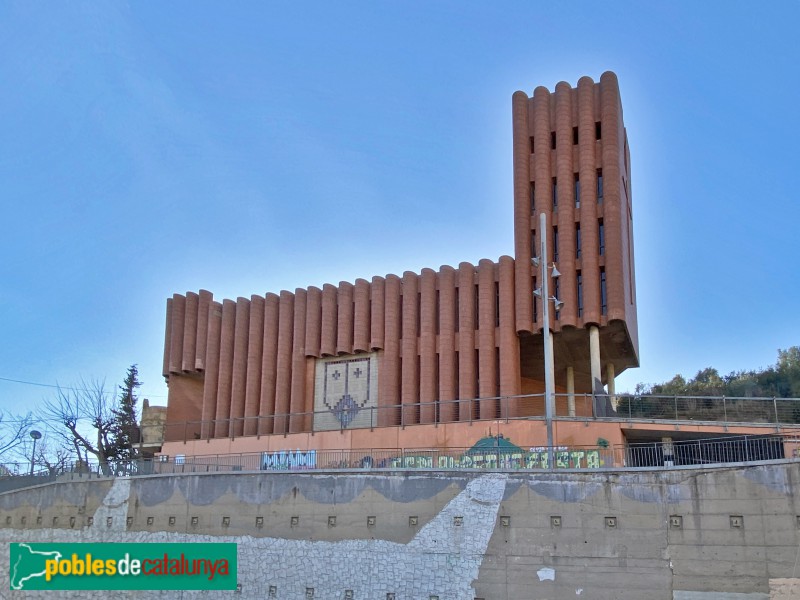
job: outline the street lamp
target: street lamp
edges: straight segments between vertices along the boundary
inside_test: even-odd
[[[34,473],[35,450],[36,446],[36,441],[42,437],[42,435],[39,431],[35,430],[31,430],[29,434],[33,441],[33,447],[31,459],[30,472],[31,477]]]
[[[552,300],[556,313],[563,307],[563,302],[554,296],[549,296],[549,277],[558,278],[560,274],[556,267],[555,263],[548,264],[547,255],[547,226],[545,213],[540,214],[540,249],[538,257],[533,257],[532,261],[534,266],[540,267],[540,287],[533,291],[534,295],[542,299],[545,387],[545,396],[546,420],[548,455],[548,469],[554,469],[554,450],[553,431],[554,403],[555,386],[554,379],[554,366],[552,336],[550,329],[549,305]],[[553,271],[548,275],[548,268]]]

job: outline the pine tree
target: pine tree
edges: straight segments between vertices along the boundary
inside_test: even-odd
[[[120,395],[117,406],[113,411],[114,422],[112,428],[114,455],[118,461],[125,461],[135,459],[137,455],[136,445],[139,441],[140,433],[136,416],[137,403],[136,388],[140,387],[141,383],[138,379],[138,370],[136,364],[129,367],[123,384],[120,388]]]

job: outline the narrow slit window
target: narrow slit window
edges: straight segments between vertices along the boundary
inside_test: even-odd
[[[556,133],[557,132],[553,131],[551,133],[551,149],[556,149]]]
[[[582,243],[581,234],[581,228],[579,223],[576,223],[575,230],[576,255],[576,259],[581,257],[581,247]]]
[[[530,138],[530,152],[532,155],[535,151],[534,137],[532,135]]]
[[[576,275],[577,295],[577,302],[578,316],[579,318],[583,316],[583,300],[582,279],[582,275],[580,271],[577,271]]]
[[[580,208],[580,183],[579,174],[576,173],[574,176],[574,186],[575,204],[575,208],[578,209]]]
[[[599,121],[595,123],[595,134],[596,140],[601,140],[602,138],[602,131],[601,122]]]
[[[553,229],[553,261],[557,262],[559,259],[559,249],[558,232],[558,228],[554,226]]]
[[[532,229],[531,236],[531,257],[533,257],[537,256],[536,235],[536,231]]]
[[[476,330],[479,326],[480,320],[480,300],[479,285],[475,283],[474,288],[474,311],[473,315],[474,321],[474,327]]]
[[[459,320],[460,322],[459,313],[459,288],[456,287],[454,297],[454,309],[455,313],[454,318],[454,328],[455,332],[459,332]]]
[[[579,138],[578,127],[576,126],[577,127],[573,127],[572,131],[573,135],[573,144],[576,145],[579,143]]]
[[[435,331],[437,335],[440,333],[440,292],[437,288],[435,298]]]
[[[554,297],[560,300],[559,295],[560,297],[560,278],[556,278],[553,280],[554,284],[553,283],[554,291]],[[555,310],[556,317],[557,319],[559,313],[558,309]]]
[[[606,280],[606,276],[605,269],[601,267],[600,274],[600,284],[601,306],[601,314],[606,316],[607,312],[607,299]]]
[[[554,177],[552,180],[552,199],[553,209],[557,209],[558,203],[557,179],[557,178]]]
[[[603,174],[602,169],[597,169],[597,202],[602,204],[603,198]]]
[[[537,301],[536,296],[532,294],[533,301],[532,306],[533,321],[534,323],[538,320]],[[532,289],[535,290],[537,289],[537,278],[533,276],[532,281]]]
[[[604,255],[605,246],[604,225],[603,221],[601,218],[599,221],[598,239],[599,243],[599,255],[602,256]]]
[[[530,200],[531,214],[535,213],[535,182],[531,182],[530,187]]]
[[[500,323],[500,299],[499,282],[494,282],[495,294],[495,327],[499,327]]]

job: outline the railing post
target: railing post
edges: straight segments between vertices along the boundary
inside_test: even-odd
[[[775,418],[776,430],[779,430],[779,422],[780,424],[779,418],[776,398],[774,395],[772,399],[773,401],[774,410],[775,414]]]

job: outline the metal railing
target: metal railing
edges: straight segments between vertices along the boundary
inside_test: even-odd
[[[247,471],[305,473],[311,471],[408,471],[412,470],[559,471],[567,470],[590,471],[626,468],[662,469],[683,466],[704,466],[798,458],[800,454],[800,436],[771,435],[767,436],[746,436],[674,441],[658,441],[609,446],[556,446],[553,453],[554,465],[548,465],[548,448],[539,446],[504,446],[436,449],[414,448],[343,450],[302,450],[192,456],[179,455],[112,463],[105,465],[83,462],[30,476],[26,473],[14,475],[13,466],[5,465],[0,476],[0,492],[53,481],[102,477],[158,475],[163,474],[224,473]]]
[[[360,408],[338,416],[331,411],[322,411],[222,419],[173,422],[157,426],[159,430],[142,432],[148,438],[159,438],[162,431],[164,441],[187,441],[200,439],[235,438],[255,436],[395,426],[404,427],[420,424],[440,424],[496,420],[544,419],[545,411],[544,394],[522,395]],[[771,425],[777,427],[800,427],[800,398],[744,398],[684,396],[581,394],[556,394],[554,415],[558,419],[585,419],[665,421],[699,421],[729,424]]]

